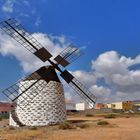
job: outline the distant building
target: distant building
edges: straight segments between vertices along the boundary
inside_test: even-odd
[[[138,112],[140,112],[140,100],[134,100],[136,101],[132,101],[133,107],[133,111]]]
[[[72,101],[66,101],[66,110],[69,111],[83,111],[87,109],[91,109],[92,107],[93,106],[89,104],[84,102],[76,103],[75,103]]]
[[[94,108],[96,110],[105,110],[109,111],[107,109],[117,110],[119,111],[120,109],[121,113],[123,111],[129,111],[134,109],[135,107],[135,110],[139,110],[140,112],[140,100],[135,100],[137,101],[128,101],[116,102],[110,103],[104,104],[106,103],[96,103],[96,104]],[[92,106],[91,105],[84,102],[80,103],[75,103],[71,101],[66,101],[66,109],[68,110],[79,111],[83,111],[88,109],[92,109]]]
[[[99,103],[98,102],[95,106],[95,109],[98,109],[107,108],[107,104]]]
[[[133,106],[132,101],[124,101],[122,105],[123,105],[123,111],[126,111],[133,110]]]
[[[132,101],[122,101],[124,102],[119,102],[109,103],[107,104],[107,108],[109,108],[119,110],[127,111],[132,110]]]
[[[135,100],[131,102],[134,104],[132,105],[140,106],[140,100]]]
[[[12,104],[7,102],[0,102],[0,114],[8,114],[12,109]]]
[[[76,103],[76,110],[79,111],[83,111],[87,109],[91,109],[92,107],[90,104],[86,103],[82,102],[84,103]]]
[[[107,108],[116,109],[123,109],[122,102],[112,102],[114,103],[109,103],[107,104]]]
[[[68,100],[66,102],[66,110],[69,111],[75,111],[76,109],[76,103],[72,102],[74,101]]]

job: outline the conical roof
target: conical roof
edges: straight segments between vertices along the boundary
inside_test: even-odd
[[[60,82],[61,83],[53,66],[44,66],[42,67],[27,77],[26,76],[25,81],[30,80],[37,80],[41,79],[47,81],[45,82],[53,81]]]

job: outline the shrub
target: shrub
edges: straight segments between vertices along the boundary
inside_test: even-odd
[[[9,114],[8,113],[6,114],[0,114],[0,118],[4,119],[8,119],[9,118]]]
[[[101,121],[97,122],[97,125],[109,125],[109,122],[105,121]]]
[[[109,114],[104,117],[106,118],[116,118],[116,115],[114,114]]]
[[[68,122],[65,122],[59,125],[59,129],[64,129],[62,130],[71,129],[75,129],[75,126],[72,124]]]
[[[93,117],[95,115],[88,113],[87,112],[86,117]]]
[[[35,127],[30,127],[30,130],[37,130],[38,128],[34,126]]]
[[[130,116],[125,116],[125,118],[130,118]]]
[[[2,119],[4,118],[0,117],[0,121],[4,120]]]
[[[83,129],[84,128],[86,128],[90,126],[87,124],[79,123],[77,124],[76,125],[76,126]]]
[[[15,127],[11,126],[10,125],[9,130],[15,130]]]

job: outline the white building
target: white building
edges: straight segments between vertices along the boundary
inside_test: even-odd
[[[87,109],[91,109],[93,107],[87,103],[81,102],[83,103],[75,103],[71,101],[66,101],[66,110],[69,111],[83,111]]]
[[[108,103],[107,106],[108,108],[115,109],[123,109],[123,102],[114,102],[112,103]]]
[[[87,103],[83,103],[85,102],[81,103],[76,103],[76,110],[79,111],[83,111],[87,109],[91,109],[93,107]]]
[[[66,110],[69,111],[75,111],[76,109],[76,104],[74,102],[70,101],[66,101]]]

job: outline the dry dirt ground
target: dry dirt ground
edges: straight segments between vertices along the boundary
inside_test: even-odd
[[[25,128],[27,127],[21,128],[12,128],[10,127],[0,128],[0,135],[3,139],[2,140],[6,139],[7,140],[140,140],[140,116],[123,117],[119,117],[110,119],[106,119],[103,117],[94,117],[74,116],[70,116],[72,117],[68,117],[69,122],[73,124],[74,125],[78,123],[83,124],[87,124],[88,127],[84,128],[81,128],[77,127],[73,129],[69,129],[63,130],[59,129],[59,126],[54,126],[38,128]],[[100,126],[96,124],[100,121],[100,120],[104,120],[110,123],[108,124],[110,125]],[[5,122],[1,121],[0,124],[5,124],[8,122],[4,121]]]

